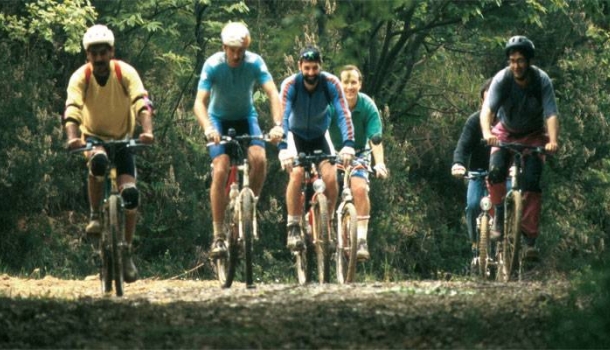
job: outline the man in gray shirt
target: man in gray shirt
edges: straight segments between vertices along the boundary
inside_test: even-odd
[[[510,38],[505,47],[505,53],[508,60],[508,66],[496,74],[492,81],[488,95],[484,102],[481,113],[481,125],[484,138],[490,146],[497,146],[501,142],[507,142],[544,147],[547,152],[556,152],[558,148],[558,138],[559,124],[554,91],[551,80],[545,72],[530,64],[535,52],[534,43],[524,36],[515,36]],[[524,165],[523,198],[524,202],[521,229],[527,243],[526,257],[533,260],[537,258],[538,252],[534,245],[539,233],[539,222],[542,197],[540,185],[544,158],[538,155],[529,155],[524,157]],[[505,183],[510,159],[510,152],[494,147],[491,152],[489,176],[489,190],[492,202],[496,207],[496,216],[492,233],[492,239],[499,239],[502,235],[503,214],[501,204],[506,191]],[[494,114],[500,120],[493,129],[491,127]]]

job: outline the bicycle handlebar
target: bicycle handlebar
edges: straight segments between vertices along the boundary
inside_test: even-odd
[[[266,142],[271,142],[271,138],[268,134],[262,135],[253,135],[243,134],[245,135],[233,136],[221,135],[220,141],[217,145],[214,141],[206,143],[206,146],[223,145],[237,141],[238,142],[245,142],[255,140],[260,140]]]
[[[500,142],[496,147],[500,148],[505,149],[519,153],[523,153],[524,151],[529,150],[535,153],[544,154],[548,154],[545,149],[544,146],[533,146],[520,143],[508,142]]]
[[[335,163],[339,163],[342,161],[338,155],[332,155],[321,153],[316,153],[308,155],[304,153],[300,153],[297,158],[294,159],[293,166],[299,166],[304,167],[321,162],[327,160],[334,164]]]
[[[487,177],[488,173],[488,171],[468,171],[467,173],[463,175],[465,179],[472,180],[483,178]]]
[[[101,146],[105,148],[114,147],[119,147],[123,146],[127,148],[137,149],[151,146],[150,144],[144,143],[138,139],[112,140],[104,140],[93,138],[88,138],[86,141],[86,145],[83,147],[75,149],[68,151],[71,153],[76,153],[90,151],[96,146]]]

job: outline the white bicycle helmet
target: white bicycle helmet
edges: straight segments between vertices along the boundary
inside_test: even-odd
[[[224,45],[238,47],[245,46],[247,47],[250,43],[250,36],[249,32],[247,28],[243,23],[237,22],[229,22],[223,29],[221,33],[222,42]]]
[[[83,37],[83,45],[86,51],[90,47],[88,46],[95,44],[107,44],[112,47],[114,47],[114,36],[111,30],[104,25],[98,25],[94,25],[87,30]]]

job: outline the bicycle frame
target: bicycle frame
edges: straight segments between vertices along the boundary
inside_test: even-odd
[[[314,151],[313,155],[307,155],[302,152],[294,162],[294,167],[302,167],[304,170],[304,175],[301,184],[301,201],[303,208],[303,214],[301,220],[301,235],[305,245],[304,249],[293,252],[296,258],[297,275],[300,283],[303,284],[309,281],[308,270],[308,263],[313,258],[311,249],[315,247],[318,265],[318,279],[320,283],[328,283],[330,274],[329,267],[330,258],[329,249],[331,239],[329,233],[330,224],[329,220],[327,199],[324,193],[326,189],[326,185],[319,175],[319,164],[324,161],[329,161],[334,164],[337,159],[336,155],[327,155],[322,153],[322,151]]]
[[[101,219],[103,226],[100,243],[96,248],[101,257],[102,265],[100,272],[100,278],[102,286],[102,292],[107,293],[112,291],[112,284],[114,280],[117,296],[123,296],[123,253],[127,245],[125,238],[125,209],[124,202],[117,185],[117,172],[115,160],[117,152],[122,149],[135,149],[146,146],[136,139],[116,140],[105,141],[94,138],[88,138],[85,147],[70,152],[89,152],[101,147],[105,150],[109,163],[104,176],[104,195],[101,201],[102,215]]]
[[[257,200],[250,186],[249,172],[250,170],[247,153],[250,141],[255,140],[269,141],[269,137],[245,135],[235,136],[235,129],[229,129],[228,135],[222,136],[219,144],[225,145],[230,162],[229,174],[226,185],[226,193],[229,198],[225,212],[225,229],[227,236],[226,242],[228,246],[228,258],[216,258],[216,264],[218,277],[224,288],[229,288],[232,284],[234,277],[240,249],[244,252],[245,260],[245,284],[249,288],[254,287],[253,278],[252,247],[253,239],[258,239],[256,211],[256,204]],[[213,146],[213,141],[206,146]]]
[[[496,264],[492,257],[493,255],[489,234],[493,219],[493,215],[492,211],[493,207],[485,182],[483,182],[483,195],[480,201],[480,207],[481,211],[476,219],[477,243],[477,251],[471,264],[471,272],[477,272],[484,278],[489,278],[492,274],[490,268]],[[464,177],[469,180],[484,180],[487,178],[488,172],[486,171],[471,171]]]
[[[341,200],[336,212],[337,236],[336,265],[337,279],[340,284],[354,282],[356,274],[357,252],[357,224],[358,218],[351,187],[351,180],[353,175],[358,171],[365,171],[369,173],[374,173],[369,164],[368,154],[372,151],[369,149],[360,153],[350,166],[345,169],[340,163],[337,167],[338,173],[342,173],[342,179]]]
[[[524,257],[520,253],[520,247],[522,243],[521,223],[523,206],[523,194],[521,182],[523,174],[523,158],[528,152],[533,156],[546,154],[543,147],[526,145],[515,143],[501,143],[498,147],[509,151],[512,157],[508,175],[511,182],[511,188],[506,194],[504,201],[504,237],[502,242],[498,244],[497,250],[499,267],[498,272],[498,279],[506,282],[510,280],[514,271],[519,267],[519,278],[521,278],[522,258]]]

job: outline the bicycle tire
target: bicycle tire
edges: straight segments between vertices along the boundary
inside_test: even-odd
[[[225,242],[227,245],[227,255],[222,257],[215,258],[215,262],[218,280],[223,288],[230,288],[234,279],[238,260],[239,248],[237,243],[238,231],[238,227],[235,223],[235,211],[229,204],[225,212],[225,221],[224,228],[226,237]]]
[[[520,225],[521,227],[521,216],[522,208],[521,193],[518,191],[513,191],[510,196],[507,196],[508,204],[505,213],[505,226],[503,247],[504,267],[503,277],[505,282],[510,281],[517,268],[519,261],[519,254],[521,238]]]
[[[124,218],[122,218],[123,213],[122,208],[122,198],[118,195],[111,195],[108,200],[109,204],[109,212],[110,216],[109,220],[110,224],[110,234],[112,254],[112,263],[115,288],[115,292],[118,297],[122,296],[124,292],[123,258],[122,254],[124,246]]]
[[[103,211],[103,227],[99,244],[99,252],[101,261],[100,272],[101,289],[103,294],[112,292],[113,288],[113,269],[112,254],[109,229],[110,225],[108,205],[106,202]]]
[[[338,219],[337,236],[336,269],[337,280],[339,284],[352,283],[355,279],[357,256],[357,214],[356,209],[353,203],[346,203],[341,209]]]
[[[247,288],[251,288],[254,286],[253,277],[253,229],[254,207],[253,208],[254,197],[251,191],[247,190],[242,192],[241,199],[240,217],[239,220],[241,227],[241,237],[243,238],[244,258],[245,268],[244,266],[245,274],[245,282]]]
[[[330,279],[330,271],[329,236],[328,207],[326,197],[321,193],[316,195],[313,201],[311,209],[312,225],[313,240],[315,248],[317,265],[318,279],[319,283],[329,283]]]
[[[488,255],[490,251],[489,238],[489,221],[490,217],[487,213],[483,213],[481,217],[480,223],[479,236],[479,273],[482,278],[487,279],[489,275],[488,274]]]

